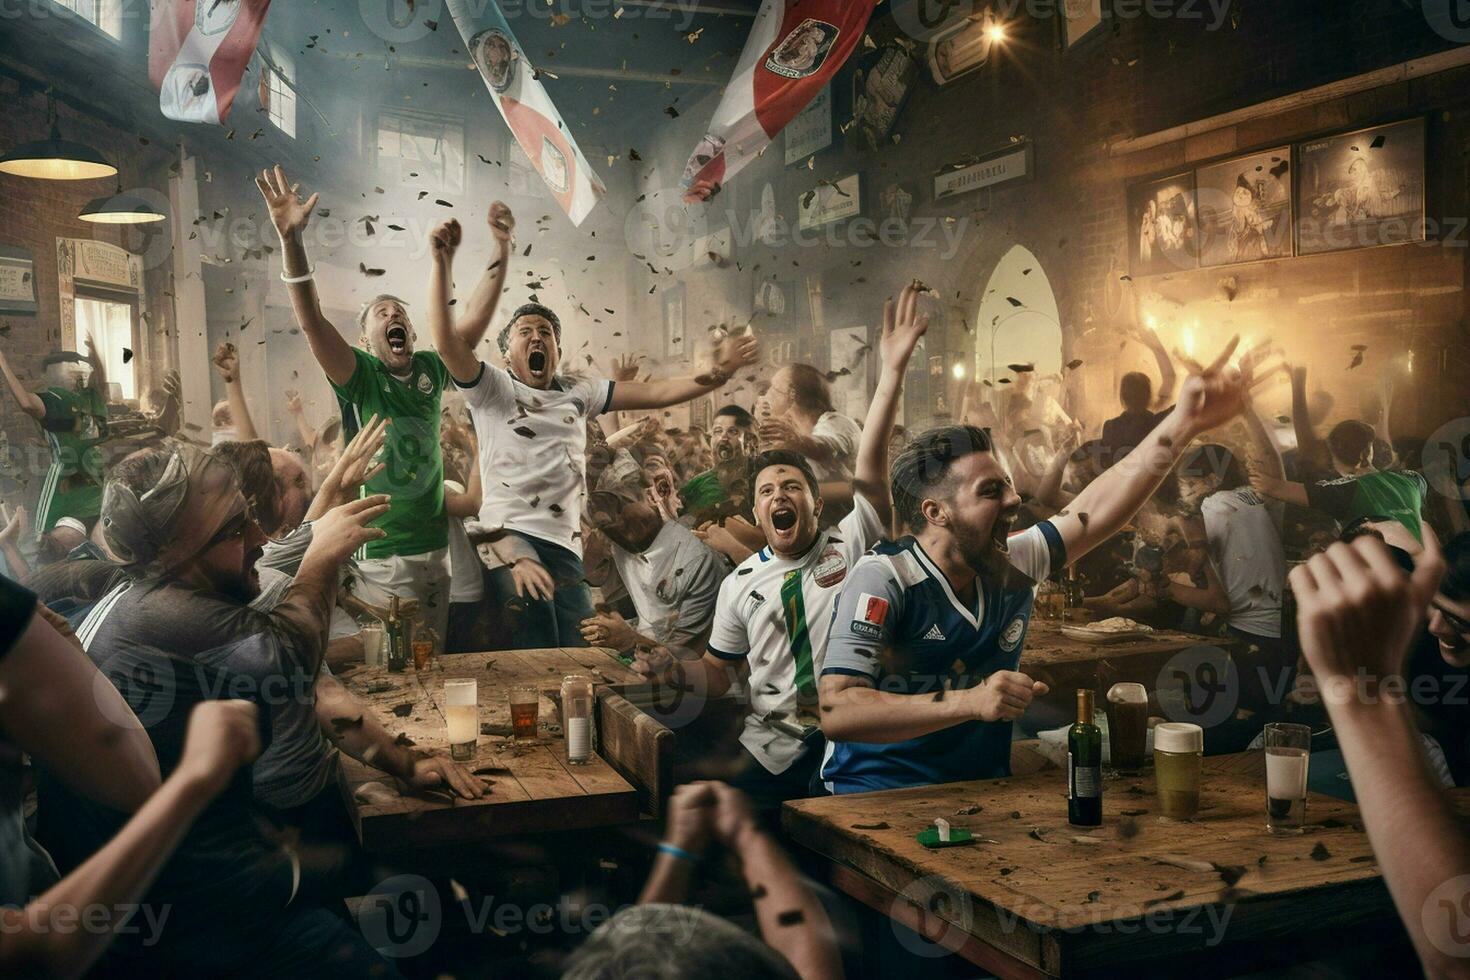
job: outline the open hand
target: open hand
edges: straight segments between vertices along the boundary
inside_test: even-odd
[[[896,304],[891,298],[885,303],[883,327],[879,342],[879,346],[883,367],[902,372],[913,352],[918,341],[928,330],[930,316],[918,312],[918,300],[927,287],[915,278],[902,291]]]
[[[319,199],[319,194],[315,193],[303,202],[297,195],[298,184],[290,184],[280,165],[263,171],[256,179],[256,184],[266,202],[274,226],[282,239],[298,234],[304,230]]]
[[[13,543],[19,540],[23,537],[28,524],[27,514],[24,507],[18,505],[3,528],[0,528],[0,544]]]
[[[512,564],[511,571],[517,594],[523,598],[538,599],[550,601],[555,597],[555,581],[545,567],[537,561],[529,558],[522,558]]]
[[[411,777],[405,781],[411,789],[447,788],[459,797],[467,799],[479,799],[486,795],[487,789],[483,780],[452,760],[441,756],[426,756],[416,759]]]
[[[635,381],[639,375],[643,354],[629,354],[622,357],[615,357],[612,362],[612,380],[619,382]]]
[[[383,516],[389,510],[389,496],[380,494],[347,502],[331,509],[314,523],[312,539],[302,563],[314,555],[334,566],[340,565],[364,544],[384,537],[387,533],[380,528],[368,527],[369,523]]]
[[[727,335],[717,343],[714,353],[715,365],[716,369],[727,377],[732,377],[741,368],[757,363],[760,357],[759,344],[753,332],[747,331],[742,333]]]

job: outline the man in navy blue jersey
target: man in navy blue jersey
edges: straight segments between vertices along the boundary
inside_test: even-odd
[[[1119,531],[1151,495],[1194,438],[1242,412],[1252,366],[1228,367],[1236,341],[1207,370],[1195,364],[1176,407],[1131,454],[1093,482],[1061,514],[1018,534],[1009,534],[1022,503],[985,430],[967,426],[942,427],[920,435],[893,462],[891,477],[894,509],[912,535],[873,549],[849,573],[836,606],[819,686],[821,725],[828,742],[820,777],[832,793],[856,792],[1009,775],[1011,725],[1047,687],[1017,670],[1038,582],[1086,554]]]

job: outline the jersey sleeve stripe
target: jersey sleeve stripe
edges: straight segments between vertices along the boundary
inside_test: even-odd
[[[712,646],[708,646],[707,651],[711,654],[721,659],[731,661],[737,661],[746,659],[749,653],[730,653],[722,651]]]
[[[462,382],[450,372],[449,375],[455,386],[462,389],[470,389],[475,388],[483,377],[486,366],[484,362],[480,360],[479,365],[479,370],[474,379],[468,382]]]
[[[1049,521],[1043,521],[1036,525],[1042,535],[1046,541],[1049,553],[1049,571],[1054,574],[1064,568],[1067,563],[1067,554],[1065,542],[1055,525]]]

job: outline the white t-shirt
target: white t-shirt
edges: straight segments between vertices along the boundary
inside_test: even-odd
[[[488,526],[499,526],[562,546],[581,556],[580,519],[585,495],[586,421],[609,410],[614,385],[612,381],[556,378],[549,390],[530,388],[496,365],[483,364],[479,378],[468,386],[455,381],[464,395],[479,438],[483,499],[479,520]]]
[[[1286,563],[1280,529],[1280,505],[1269,504],[1248,487],[1211,494],[1201,504],[1210,558],[1230,599],[1229,626],[1257,636],[1276,638],[1281,636],[1281,603],[1286,574]]]
[[[831,465],[812,460],[812,465],[819,482],[848,480],[852,478],[857,450],[861,437],[861,430],[857,423],[850,418],[833,410],[821,416],[812,429],[811,438],[826,445],[834,455]]]
[[[471,545],[464,524],[464,519],[447,516],[450,571],[450,603],[479,602],[483,597],[482,567],[475,548]],[[456,481],[445,480],[445,490],[462,494],[466,489]]]
[[[709,646],[711,654],[729,660],[748,659],[751,707],[741,737],[742,745],[772,773],[782,773],[801,755],[802,742],[792,734],[772,727],[773,717],[800,728],[817,723],[808,710],[799,719],[798,658],[788,621],[788,602],[781,593],[789,575],[797,575],[806,636],[810,649],[812,682],[821,675],[835,602],[850,568],[886,533],[872,504],[860,494],[854,494],[852,511],[836,526],[820,532],[812,548],[803,557],[789,561],[773,554],[767,546],[746,560],[721,585]]]
[[[729,567],[723,559],[688,529],[675,522],[666,522],[650,546],[640,554],[633,554],[610,542],[612,556],[619,576],[637,611],[639,632],[661,642],[687,646],[691,639],[704,633],[714,615],[719,588]]]

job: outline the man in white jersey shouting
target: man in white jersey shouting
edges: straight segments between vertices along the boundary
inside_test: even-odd
[[[768,544],[740,565],[721,587],[707,653],[698,661],[676,661],[664,651],[640,652],[634,666],[640,673],[716,697],[725,694],[740,676],[745,678],[752,704],[741,736],[743,771],[732,780],[764,815],[773,816],[783,801],[804,797],[823,754],[816,698],[835,601],[851,566],[890,531],[892,507],[886,476],[888,449],[907,363],[929,320],[917,310],[923,285],[914,281],[886,305],[883,331],[878,343],[882,363],[878,383],[867,413],[856,458],[852,512],[834,527],[818,531],[823,503],[811,465],[800,454],[778,450],[756,456],[750,464],[754,514]]]

